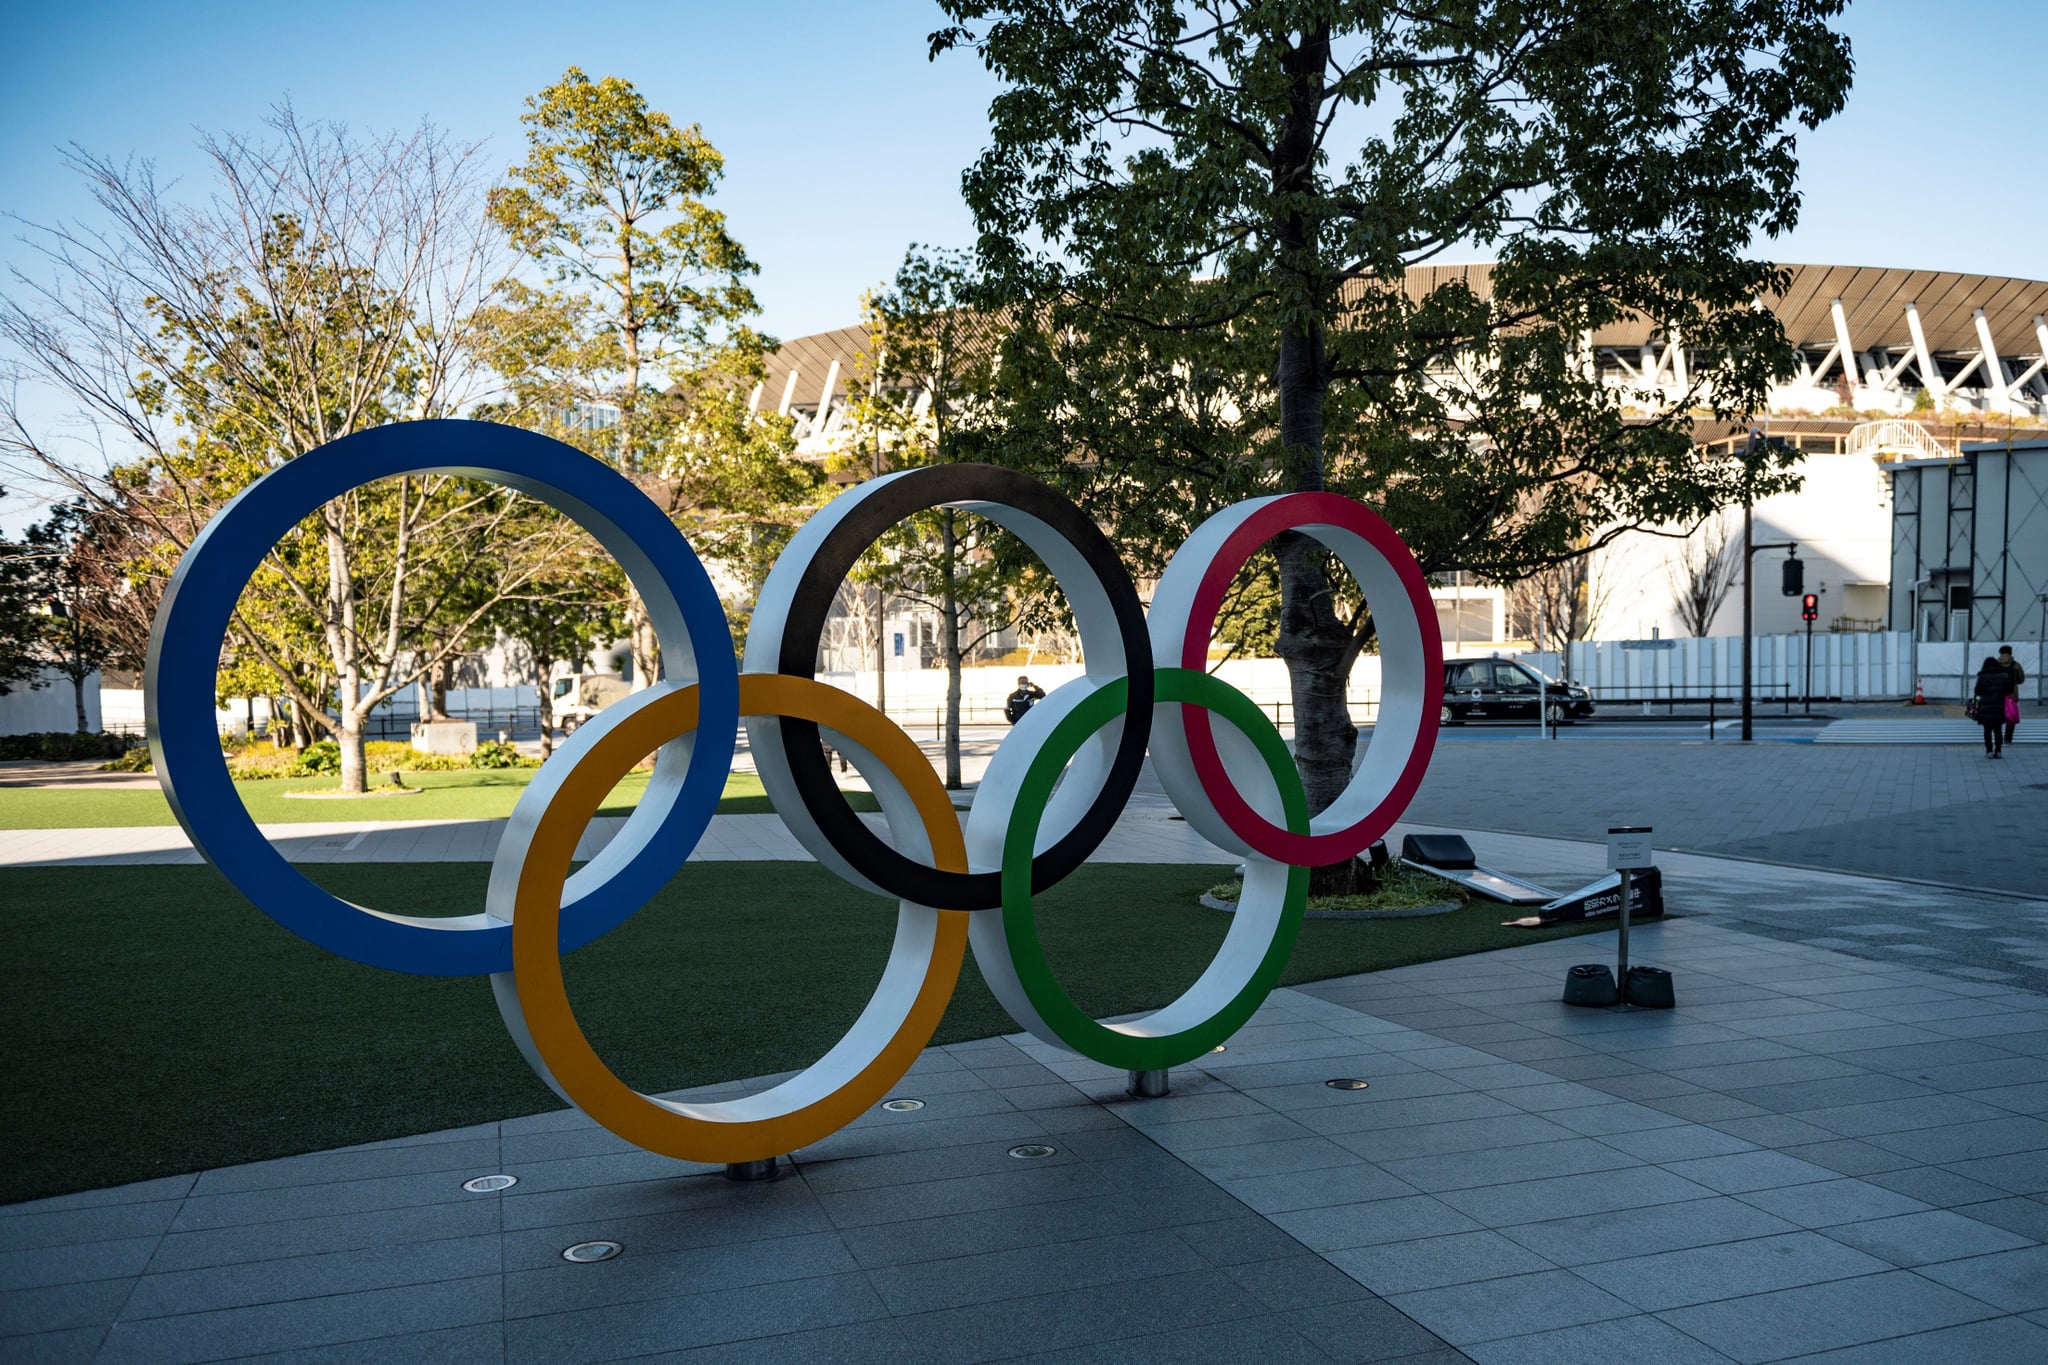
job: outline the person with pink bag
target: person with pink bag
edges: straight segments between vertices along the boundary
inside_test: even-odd
[[[2004,704],[2004,718],[2003,745],[2013,744],[2017,724],[2020,717],[2019,695],[2026,674],[2014,655],[2012,645],[2002,645],[1999,651],[1998,662],[2008,671],[2014,687]]]
[[[2007,725],[2008,705],[2016,709],[2017,689],[2009,671],[2001,665],[1997,656],[1986,656],[1976,678],[1973,695],[1968,712],[1983,728],[1987,758],[2001,759]]]

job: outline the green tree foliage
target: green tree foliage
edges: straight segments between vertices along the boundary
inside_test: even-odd
[[[46,685],[42,680],[46,662],[43,650],[47,606],[43,591],[44,566],[39,556],[22,544],[0,542],[0,697],[21,687],[36,688]]]
[[[933,50],[972,49],[1006,87],[991,106],[992,144],[963,178],[985,272],[1018,319],[1000,370],[1007,435],[990,452],[1038,464],[1078,490],[1123,544],[1156,561],[1209,508],[1248,494],[1331,487],[1387,514],[1429,570],[1463,568],[1500,580],[1574,557],[1624,526],[1692,523],[1738,496],[1741,472],[1693,456],[1690,411],[1743,415],[1790,362],[1785,338],[1758,299],[1784,286],[1784,272],[1745,257],[1754,236],[1784,231],[1796,218],[1796,133],[1839,110],[1851,75],[1846,41],[1829,28],[1841,0],[1615,0],[1592,11],[1573,0],[1460,0],[1414,7],[1290,0],[1220,7],[1121,0],[944,0],[953,25],[933,35]],[[1278,651],[1291,670],[1298,761],[1314,809],[1328,806],[1349,779],[1357,738],[1344,702],[1345,673],[1372,630],[1370,612],[1310,541],[1292,534],[1274,541]],[[1691,388],[1676,401],[1604,387],[1586,340],[1609,322],[1647,317],[1692,350]],[[1496,260],[1488,285],[1431,266],[1453,253]]]
[[[813,499],[815,473],[795,465],[787,420],[752,416],[743,397],[759,379],[766,340],[745,324],[758,308],[747,281],[758,270],[709,201],[723,172],[723,158],[694,125],[679,128],[629,82],[613,76],[594,81],[573,67],[526,103],[527,155],[490,199],[490,216],[548,276],[547,286],[516,285],[498,314],[501,364],[521,378],[514,388],[522,420],[570,425],[585,448],[605,454],[667,507],[705,553],[734,562],[749,582],[765,549],[787,537],[793,509]],[[659,652],[636,594],[628,606],[637,678],[657,676]]]

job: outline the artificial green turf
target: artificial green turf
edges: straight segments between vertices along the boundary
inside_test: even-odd
[[[0,1165],[0,1203],[560,1108],[560,1103],[528,1070],[505,1031],[486,980],[412,977],[346,962],[289,934],[249,905],[208,866],[0,869],[8,949],[0,1021],[8,1061],[0,1108],[10,1158]],[[858,1014],[879,977],[893,935],[893,907],[809,863],[691,863],[655,901],[610,935],[568,956],[569,988],[592,1044],[630,1084],[664,1090],[797,1068],[820,1056]],[[1216,874],[1210,866],[1090,865],[1038,900],[1041,928],[1056,970],[1082,1007],[1099,1016],[1162,1004],[1198,977],[1231,921],[1194,903]],[[1414,919],[1306,922],[1284,980],[1291,984],[1529,942],[1583,929],[1533,931],[1502,928],[1503,907],[1476,902],[1455,914]],[[357,903],[416,913],[467,913],[481,902],[487,864],[326,864],[302,870]],[[1015,1032],[969,959],[937,1042]]]
[[[248,809],[259,823],[452,819],[494,819],[508,817],[536,768],[406,773],[406,785],[422,789],[420,796],[341,798],[319,800],[291,799],[287,792],[334,789],[335,779],[322,777],[245,781],[234,784]],[[53,786],[0,789],[0,829],[115,827],[176,824],[162,792],[157,787],[107,788]],[[772,813],[773,808],[754,773],[735,773],[729,777],[719,809],[724,814]],[[599,814],[628,814],[646,788],[647,773],[631,773],[614,789]],[[879,809],[871,794],[857,791],[846,794],[857,810]]]

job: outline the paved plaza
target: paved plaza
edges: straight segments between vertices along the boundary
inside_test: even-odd
[[[871,1114],[752,1186],[636,1151],[566,1111],[0,1208],[0,1357],[10,1360],[943,1361],[1689,1361],[2014,1362],[2048,1359],[2048,899],[2039,899],[2042,750],[1992,765],[1958,748],[1496,743],[1443,746],[1406,828],[1466,828],[1485,864],[1557,886],[1592,877],[1608,821],[1655,824],[1672,919],[1637,926],[1632,956],[1675,973],[1675,1011],[1574,1011],[1557,1000],[1569,964],[1613,958],[1611,932],[1283,990],[1221,1052],[1175,1072],[1169,1098],[1131,1100],[1123,1076],[1017,1036],[931,1049],[894,1092],[924,1108]],[[291,857],[377,861],[489,857],[495,824],[280,827]],[[192,860],[175,831],[0,831],[0,862]],[[1101,856],[1108,861],[1193,861],[1206,849],[1153,791],[1142,792]],[[802,857],[771,816],[720,817],[700,857]],[[2031,823],[2031,846],[1941,845],[1985,808],[2009,806]],[[624,1246],[616,1260],[572,1265],[563,1249],[597,1239]],[[1767,861],[1776,838],[1814,839],[1833,853]],[[469,1194],[463,1181],[501,1172],[519,1180],[505,1193]],[[1917,857],[1912,881],[1881,875],[1892,856]]]

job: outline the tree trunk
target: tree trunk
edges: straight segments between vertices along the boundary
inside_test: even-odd
[[[366,738],[363,726],[363,716],[356,708],[343,708],[338,739],[340,754],[340,792],[362,794],[367,792]]]
[[[555,661],[552,656],[544,656],[537,652],[533,655],[538,677],[539,718],[541,754],[543,761],[552,755],[553,729],[550,721],[551,709],[552,665]]]
[[[1288,667],[1295,719],[1295,756],[1312,814],[1326,809],[1349,784],[1357,737],[1345,699],[1351,632],[1337,616],[1325,561],[1309,538],[1288,532],[1273,541],[1280,569],[1281,619],[1277,652]],[[1324,406],[1330,382],[1324,325],[1312,311],[1282,333],[1275,368],[1285,478],[1296,492],[1324,489]],[[1299,43],[1281,56],[1288,79],[1289,108],[1276,141],[1272,169],[1273,188],[1282,195],[1302,192],[1314,174],[1317,122],[1330,55],[1329,25],[1325,23],[1303,34]],[[1316,223],[1289,209],[1274,223],[1281,269],[1305,295],[1322,295],[1331,285],[1323,278]],[[1311,895],[1351,894],[1359,888],[1358,862],[1351,860],[1312,871]]]
[[[944,755],[945,767],[945,785],[948,790],[959,790],[963,786],[960,747],[960,708],[962,689],[962,666],[960,606],[954,578],[958,544],[955,515],[950,509],[941,512],[942,623],[944,654],[947,670]]]
[[[637,589],[628,585],[628,626],[629,646],[633,670],[633,687],[635,691],[651,686],[660,678],[662,666],[661,652],[658,639],[642,598]]]
[[[352,666],[343,674],[338,707],[340,722],[336,736],[340,751],[341,768],[339,790],[344,793],[363,794],[367,792],[364,716],[357,703],[362,691],[357,670]]]

